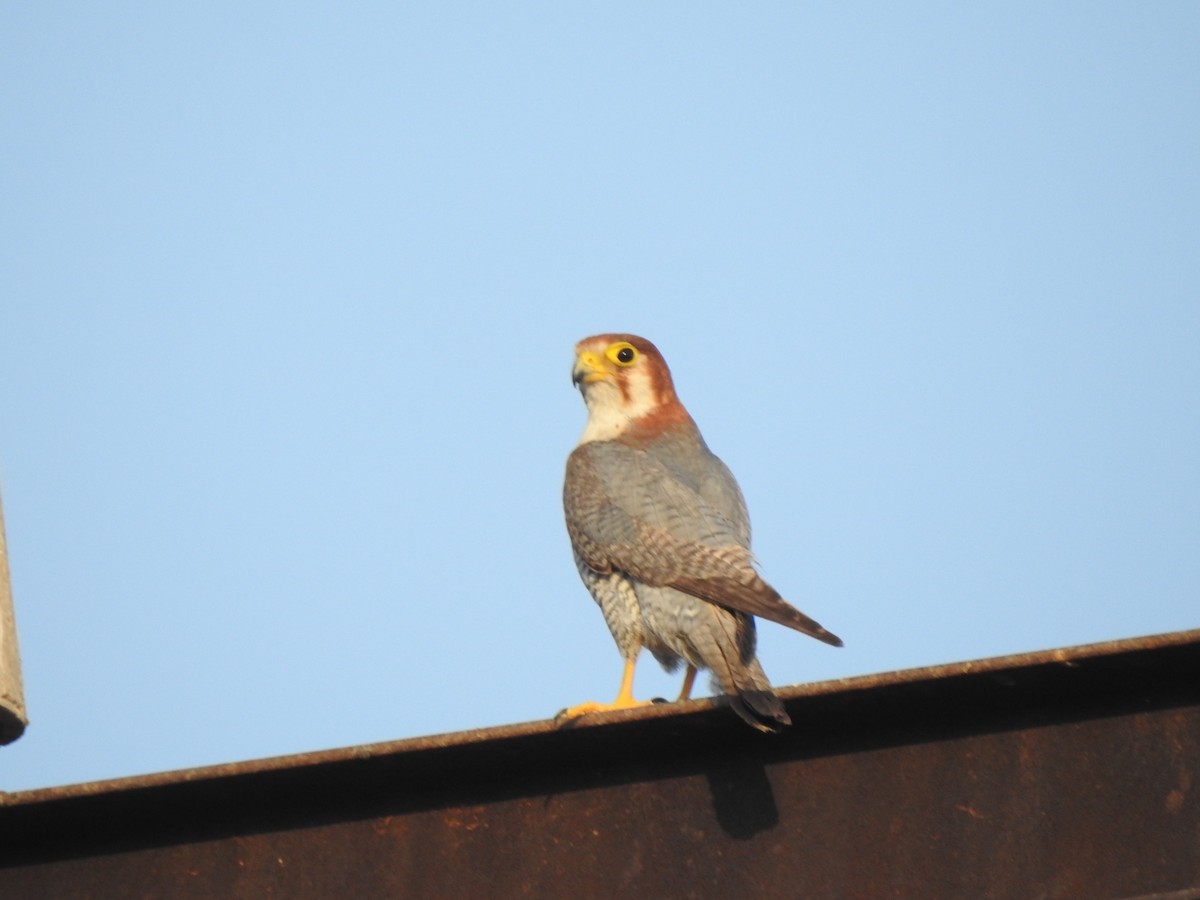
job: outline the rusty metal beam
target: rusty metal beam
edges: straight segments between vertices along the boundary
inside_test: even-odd
[[[758,734],[710,700],[610,714],[565,729],[543,722],[172,773],[0,796],[0,897],[63,899],[116,897],[222,898],[384,896],[509,897],[1104,898],[1200,897],[1200,630],[1183,633],[795,687],[782,692],[795,726],[779,736]]]

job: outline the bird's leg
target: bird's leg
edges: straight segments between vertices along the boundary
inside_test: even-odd
[[[633,683],[637,656],[636,655],[625,660],[620,688],[616,699],[613,705],[619,708],[623,708],[638,705],[633,696]]]
[[[650,701],[636,701],[633,696],[633,684],[636,659],[636,655],[625,660],[621,685],[617,696],[613,702],[607,704],[591,701],[567,708],[558,714],[557,718],[574,718],[582,715],[613,710],[632,708],[650,705]]]
[[[689,699],[697,673],[697,667],[688,664],[685,674],[680,694],[676,702],[681,702]]]

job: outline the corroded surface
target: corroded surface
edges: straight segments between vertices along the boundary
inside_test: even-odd
[[[527,897],[896,897],[1095,898],[1169,894],[1200,887],[1200,809],[1195,782],[1200,762],[1200,632],[1185,633],[795,687],[781,691],[795,726],[782,735],[760,735],[708,701],[616,713],[563,728],[544,722],[3,796],[0,802],[0,896],[20,898],[434,896]]]

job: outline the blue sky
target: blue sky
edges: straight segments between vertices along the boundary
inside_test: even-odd
[[[559,500],[563,464],[585,421],[569,376],[574,341],[604,330],[643,333],[665,352],[683,400],[747,494],[763,574],[792,601],[847,641],[842,651],[764,623],[759,656],[778,686],[1200,626],[1200,5],[1164,4],[435,4],[38,4],[8,7],[0,34],[3,320],[0,329],[0,473],[31,727],[0,755],[0,790],[18,790],[544,718],[568,704],[615,695],[621,660],[571,561]],[[636,691],[673,697],[678,682],[644,659]]]

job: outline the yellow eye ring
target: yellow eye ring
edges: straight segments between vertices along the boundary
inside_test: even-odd
[[[622,341],[611,345],[605,350],[605,355],[610,361],[619,366],[624,367],[632,366],[637,360],[639,354],[634,346],[627,342]]]

